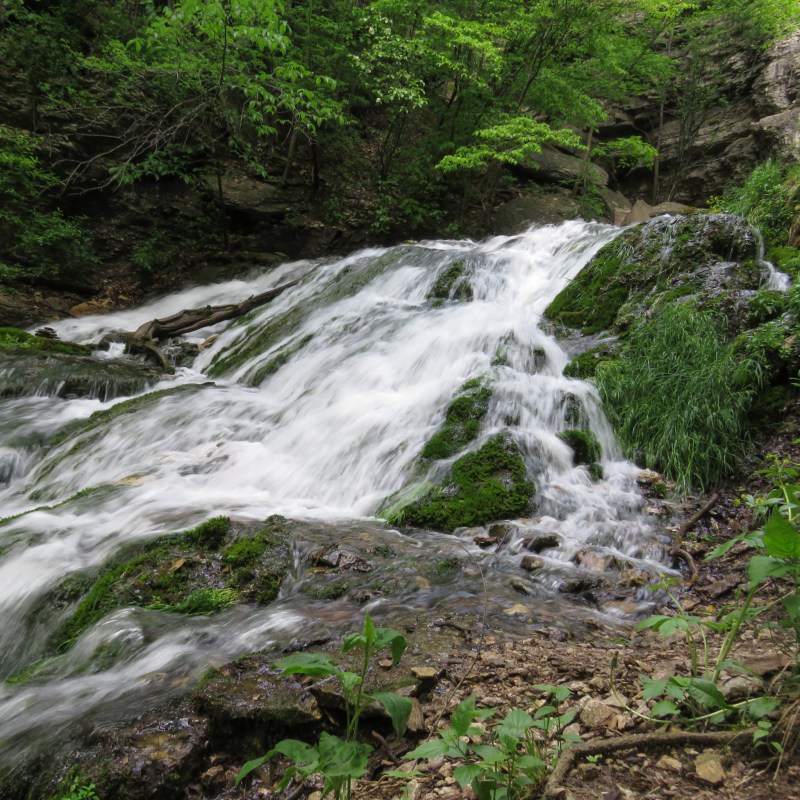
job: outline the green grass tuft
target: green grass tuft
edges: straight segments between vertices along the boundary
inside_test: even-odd
[[[595,378],[609,416],[628,455],[666,474],[687,491],[691,488],[704,490],[717,484],[729,475],[747,451],[746,415],[759,380],[754,364],[738,358],[725,336],[725,322],[687,303],[665,309],[656,319],[641,324],[631,332],[622,358],[599,365]]]

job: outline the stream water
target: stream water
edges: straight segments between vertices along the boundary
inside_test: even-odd
[[[591,384],[562,376],[568,354],[539,323],[547,304],[618,229],[592,223],[570,222],[483,241],[434,241],[361,251],[342,259],[291,263],[249,279],[195,288],[131,311],[54,323],[61,338],[92,344],[114,329],[132,331],[143,322],[190,307],[234,302],[298,277],[300,283],[244,319],[186,337],[206,345],[192,363],[153,389],[186,389],[160,393],[141,406],[93,428],[54,438],[67,424],[120,402],[38,396],[0,400],[0,645],[0,680],[44,656],[48,637],[59,620],[36,612],[38,602],[68,575],[97,567],[127,544],[186,529],[217,514],[258,521],[276,513],[298,521],[295,573],[270,607],[239,606],[210,617],[187,617],[138,608],[118,609],[88,630],[68,653],[53,660],[46,679],[29,684],[0,683],[0,765],[74,721],[114,719],[159,696],[187,690],[208,665],[222,663],[250,650],[309,640],[357,625],[365,608],[385,622],[398,613],[440,615],[479,611],[487,591],[489,615],[514,626],[621,613],[611,602],[600,608],[568,602],[558,590],[569,576],[583,572],[572,561],[581,548],[653,574],[663,568],[664,546],[636,486],[637,467],[622,459]],[[537,489],[537,516],[519,522],[504,547],[477,548],[472,530],[451,534],[394,530],[374,518],[384,499],[420,480],[418,456],[423,445],[441,426],[447,406],[466,380],[486,376],[494,392],[475,447],[499,431],[507,431],[519,445]],[[384,542],[420,570],[394,595],[366,597],[365,603],[312,601],[301,589],[312,577],[302,557],[312,546]],[[571,449],[556,436],[577,414],[601,442],[604,478],[593,482],[586,467],[573,465]],[[456,260],[464,262],[473,300],[435,304],[425,299],[439,274]],[[544,566],[533,577],[520,569],[525,535],[556,534],[560,544],[538,555]],[[453,555],[469,562],[457,580],[422,578],[424,564]],[[95,657],[112,642],[118,655],[110,664]],[[429,478],[445,472],[448,462],[432,465]]]

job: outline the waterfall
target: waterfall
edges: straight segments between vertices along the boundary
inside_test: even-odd
[[[245,317],[186,337],[203,347],[193,362],[142,395],[140,403],[35,396],[0,400],[0,531],[0,679],[44,656],[52,621],[34,613],[38,602],[68,575],[95,570],[124,546],[186,529],[220,513],[241,520],[262,520],[273,513],[308,523],[311,537],[371,536],[409,552],[414,560],[466,548],[489,577],[493,602],[508,605],[508,577],[518,571],[523,535],[553,533],[560,543],[543,554],[538,603],[543,615],[578,550],[586,546],[656,571],[664,550],[636,486],[636,467],[622,459],[592,385],[562,375],[568,356],[541,320],[548,303],[618,230],[608,226],[574,221],[483,241],[430,241],[364,250],[344,258],[295,262],[248,279],[194,288],[131,311],[64,321],[52,325],[62,338],[96,344],[110,330],[133,330],[143,322],[190,307],[235,302],[295,278],[299,284]],[[187,618],[140,608],[117,609],[87,631],[69,652],[53,658],[50,678],[33,686],[0,684],[0,761],[13,757],[24,744],[72,720],[134,706],[146,695],[181,691],[209,665],[331,626],[333,614],[287,587],[272,607],[237,606],[213,617]],[[386,498],[420,480],[440,477],[452,461],[420,467],[419,451],[442,424],[446,408],[466,380],[484,378],[493,392],[474,447],[502,430],[517,442],[537,490],[538,512],[517,524],[518,536],[502,551],[481,552],[472,542],[472,533],[398,532],[373,519]],[[584,466],[574,466],[570,449],[558,436],[577,413],[602,447],[603,479],[594,481]],[[436,610],[458,607],[481,592],[478,583],[457,596],[447,587],[368,606],[388,616],[393,605]],[[459,261],[472,298],[431,303],[429,295],[438,275]],[[109,667],[97,667],[97,652],[113,644],[119,654]],[[364,610],[340,605],[336,624],[345,624]]]

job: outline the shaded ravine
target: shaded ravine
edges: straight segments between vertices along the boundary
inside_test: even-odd
[[[138,608],[119,609],[93,625],[55,665],[48,680],[31,685],[0,684],[0,766],[76,719],[121,717],[155,698],[186,690],[204,669],[252,650],[301,644],[353,625],[366,608],[383,620],[401,614],[480,613],[487,586],[490,616],[514,625],[618,612],[611,602],[599,610],[568,604],[558,592],[570,578],[587,573],[572,562],[581,549],[651,573],[663,569],[664,543],[643,509],[634,465],[622,460],[592,385],[562,375],[568,356],[539,322],[548,303],[616,231],[608,226],[573,222],[482,242],[431,242],[358,252],[342,260],[292,263],[249,280],[197,288],[133,311],[54,324],[62,338],[95,344],[109,330],[132,330],[147,320],[193,306],[237,301],[295,277],[301,282],[268,305],[220,331],[206,329],[188,338],[205,346],[192,365],[155,387],[138,406],[87,399],[32,397],[0,400],[0,445],[4,468],[0,510],[0,678],[8,677],[46,654],[48,638],[60,620],[33,613],[42,597],[70,573],[95,570],[124,546],[188,528],[219,513],[241,520],[260,520],[276,513],[297,521],[294,571],[271,606],[238,606],[209,617],[188,617]],[[441,478],[456,457],[421,465],[418,454],[443,422],[446,408],[467,380],[483,377],[493,391],[473,449],[503,431],[517,444],[536,488],[536,511],[506,529],[504,542],[481,549],[474,542],[476,530],[443,533],[395,530],[372,519],[387,498],[420,481]],[[326,602],[311,600],[302,587],[316,578],[306,556],[313,546],[382,544],[404,570],[394,588]],[[578,423],[600,442],[603,477],[597,481],[557,434]],[[473,297],[430,298],[432,285],[457,261]],[[536,554],[541,566],[533,576],[519,569],[527,540],[546,534],[555,542]],[[438,574],[434,565],[446,558],[460,560],[458,579]],[[81,425],[95,411],[118,409]],[[112,647],[115,659],[98,661]]]

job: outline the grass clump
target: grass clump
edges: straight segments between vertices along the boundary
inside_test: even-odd
[[[202,588],[194,591],[181,601],[173,605],[165,604],[151,604],[149,608],[162,611],[190,615],[209,615],[235,604],[238,600],[238,595],[235,590],[228,588]]]
[[[421,459],[426,462],[450,457],[458,452],[477,437],[482,422],[487,412],[492,392],[479,378],[463,384],[460,395],[447,407],[443,427],[426,444],[421,453]]]
[[[528,481],[525,464],[514,442],[504,433],[490,439],[477,450],[466,454],[454,462],[442,484],[428,489],[423,495],[401,508],[393,507],[384,516],[387,522],[450,532],[458,527],[480,525],[488,521],[518,516],[529,510],[535,491],[533,484]]]
[[[729,475],[747,450],[746,415],[759,380],[755,363],[739,359],[724,335],[725,323],[687,303],[666,308],[661,315],[631,331],[622,358],[600,365],[595,378],[608,414],[628,455],[669,476],[683,488],[707,489]]]
[[[217,516],[202,523],[184,534],[188,542],[194,542],[204,548],[215,550],[219,548],[231,529],[231,521],[229,517],[223,516]]]

